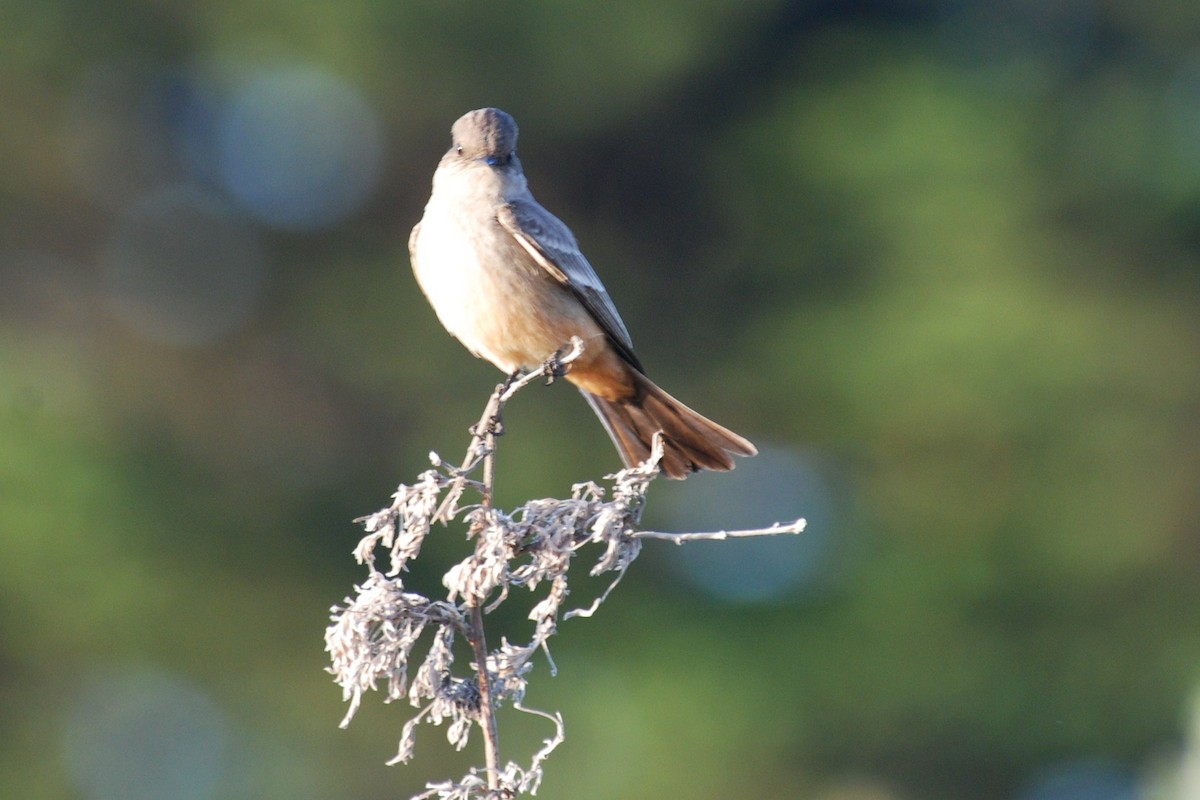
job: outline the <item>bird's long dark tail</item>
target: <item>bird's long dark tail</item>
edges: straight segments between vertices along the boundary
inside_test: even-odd
[[[751,456],[757,453],[755,446],[745,438],[708,419],[676,400],[639,372],[634,371],[635,394],[626,399],[610,401],[586,391],[582,392],[604,424],[627,467],[643,462],[649,456],[654,434],[662,430],[665,438],[661,469],[669,478],[682,479],[699,470],[728,471],[734,468],[733,455]]]

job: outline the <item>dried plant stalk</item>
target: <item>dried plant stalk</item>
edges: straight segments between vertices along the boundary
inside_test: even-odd
[[[525,385],[542,378],[553,381],[581,354],[584,345],[576,338],[567,350],[541,368],[497,386],[472,434],[465,459],[457,468],[431,452],[432,466],[415,483],[398,487],[390,506],[358,520],[367,532],[353,552],[358,562],[367,567],[368,577],[341,606],[334,606],[325,639],[333,673],[349,706],[341,727],[348,726],[366,693],[383,685],[385,703],[406,698],[418,713],[403,726],[398,753],[389,763],[407,762],[414,756],[417,726],[448,722],[446,738],[459,750],[468,745],[471,729],[478,724],[484,740],[485,764],[457,780],[430,783],[417,798],[451,800],[497,799],[537,793],[545,759],[565,739],[562,715],[525,707],[523,701],[534,656],[541,650],[555,673],[549,645],[561,619],[592,616],[638,556],[643,539],[665,539],[681,544],[688,541],[802,532],[804,520],[757,530],[670,534],[637,530],[648,487],[658,474],[662,448],[658,438],[647,462],[611,475],[611,497],[596,483],[576,484],[567,499],[534,499],[509,514],[493,507],[493,457],[504,406]],[[447,525],[457,520],[465,522],[475,549],[445,574],[446,600],[432,600],[406,588],[401,577],[436,524]],[[554,731],[525,767],[500,759],[495,710],[506,701],[515,709],[549,720]],[[546,591],[528,615],[535,627],[530,641],[518,645],[502,635],[496,648],[489,650],[483,618],[518,590],[539,591]],[[614,573],[608,588],[587,607],[564,610],[570,566],[575,554],[590,544],[601,550],[589,574]],[[460,635],[470,644],[474,660],[462,675],[454,672],[453,645]],[[422,637],[433,640],[410,680],[412,650]],[[479,494],[479,504],[460,505],[468,490]],[[377,564],[378,551],[388,554],[386,572]]]

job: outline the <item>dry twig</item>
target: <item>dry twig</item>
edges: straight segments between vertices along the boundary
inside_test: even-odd
[[[495,442],[505,405],[521,388],[538,379],[558,377],[583,352],[583,343],[575,338],[567,350],[538,370],[511,379],[493,392],[460,466],[449,465],[432,452],[432,466],[412,485],[400,485],[390,506],[358,520],[367,531],[353,553],[369,575],[332,615],[325,637],[333,674],[350,706],[341,726],[349,725],[366,692],[385,682],[385,702],[406,698],[419,711],[403,728],[398,753],[390,763],[408,762],[414,754],[417,726],[426,721],[436,725],[448,720],[447,739],[459,750],[467,745],[471,728],[478,724],[484,741],[485,765],[454,781],[431,783],[418,798],[449,800],[497,800],[536,793],[543,774],[543,762],[565,737],[561,715],[525,707],[523,701],[534,656],[541,650],[555,672],[548,645],[561,619],[591,616],[617,585],[639,553],[643,539],[666,539],[675,543],[802,532],[804,520],[757,530],[675,534],[637,530],[649,484],[657,477],[662,450],[659,437],[647,462],[611,475],[611,499],[601,487],[591,482],[574,485],[570,498],[532,500],[509,514],[493,507]],[[436,522],[446,525],[460,519],[466,522],[475,550],[443,576],[448,598],[434,601],[406,588],[401,577]],[[495,711],[503,703],[552,722],[553,733],[526,766],[501,761]],[[516,590],[536,591],[548,587],[529,614],[535,630],[529,642],[517,645],[502,635],[499,646],[489,650],[483,618]],[[607,589],[588,606],[564,611],[571,560],[588,544],[602,549],[589,574],[615,573]],[[466,675],[454,674],[453,646],[457,635],[468,641],[474,659]],[[427,629],[433,629],[431,646],[410,680],[409,671],[412,650]],[[481,495],[478,505],[459,505],[468,488]],[[381,572],[375,558],[378,550],[389,553],[388,570]],[[482,469],[482,480],[470,477]]]

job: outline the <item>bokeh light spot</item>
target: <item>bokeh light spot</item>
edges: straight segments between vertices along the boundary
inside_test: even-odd
[[[769,601],[798,592],[821,593],[831,582],[833,507],[832,489],[812,457],[778,447],[761,447],[757,457],[740,461],[733,473],[698,473],[664,495],[663,525],[674,531],[701,531],[758,527],[805,517],[809,524],[802,534],[729,540],[718,543],[694,542],[666,554],[681,576],[692,585],[720,599],[745,602]]]
[[[64,756],[69,773],[83,796],[89,800],[202,800],[219,796],[227,765],[229,732],[227,719],[210,698],[193,685],[153,669],[138,668],[106,673],[89,683],[73,704],[63,737]]]
[[[288,67],[258,72],[245,80],[230,96],[218,124],[217,145],[220,179],[231,196],[250,213],[267,224],[284,229],[318,229],[340,222],[359,208],[369,198],[378,182],[383,156],[383,137],[376,113],[357,90],[328,73],[307,67]]]
[[[1109,760],[1097,758],[1066,762],[1054,766],[1033,780],[1029,787],[1019,795],[1020,800],[1138,800],[1140,793],[1135,776],[1125,767]]]

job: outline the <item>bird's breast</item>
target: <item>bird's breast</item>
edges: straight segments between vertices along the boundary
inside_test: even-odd
[[[440,203],[435,196],[427,207],[413,244],[413,269],[419,284],[445,328],[471,351],[506,372],[538,365],[575,335],[592,338],[600,332],[598,326],[570,291],[548,275],[497,222],[492,205],[475,203],[454,205]]]

